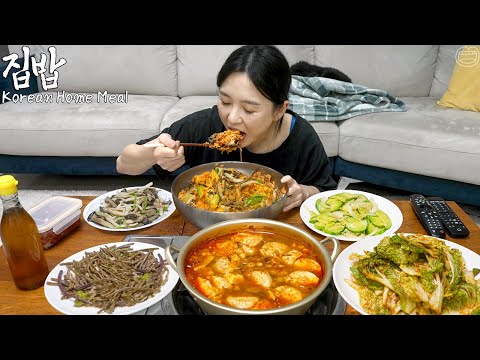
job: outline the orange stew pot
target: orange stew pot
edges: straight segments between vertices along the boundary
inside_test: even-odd
[[[334,238],[327,238],[320,241],[301,229],[275,220],[250,218],[225,221],[209,226],[198,232],[189,239],[181,249],[169,244],[166,249],[166,258],[171,267],[176,270],[182,282],[195,300],[206,314],[232,315],[237,314],[271,314],[300,315],[305,314],[310,307],[331,281],[333,263],[340,251],[340,243]],[[333,250],[331,255],[323,245],[328,242],[333,242]],[[175,261],[172,255],[173,252],[179,253]]]

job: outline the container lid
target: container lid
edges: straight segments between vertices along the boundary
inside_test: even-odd
[[[52,228],[82,207],[82,203],[81,199],[59,196],[53,196],[36,205],[28,211],[36,223],[39,231],[41,233]]]

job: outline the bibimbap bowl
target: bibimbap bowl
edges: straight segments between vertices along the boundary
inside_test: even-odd
[[[282,211],[286,203],[288,191],[288,186],[280,181],[283,176],[280,172],[265,166],[253,163],[232,161],[225,161],[223,162],[214,162],[196,166],[185,171],[178,175],[174,180],[172,184],[171,191],[174,203],[177,209],[184,218],[196,226],[201,229],[222,221],[247,218],[257,218],[276,219]],[[179,199],[179,192],[191,186],[192,178],[197,175],[214,170],[216,168],[228,169],[232,168],[245,174],[250,175],[258,170],[265,174],[270,174],[278,193],[284,192],[283,196],[277,198],[271,205],[259,208],[254,210],[229,212],[212,211],[188,205]]]

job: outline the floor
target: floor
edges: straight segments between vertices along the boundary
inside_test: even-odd
[[[18,186],[19,190],[43,190],[73,192],[86,192],[96,196],[99,191],[105,192],[124,187],[145,185],[153,180],[155,186],[170,191],[171,187],[171,180],[161,181],[156,176],[76,176],[29,174],[13,174],[19,182]],[[354,180],[346,178],[339,183],[344,188],[369,192],[391,199],[408,199],[411,193],[395,189],[375,185],[364,182],[355,182]],[[480,227],[480,207],[464,204],[459,205]]]

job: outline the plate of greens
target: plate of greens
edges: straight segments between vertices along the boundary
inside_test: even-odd
[[[401,315],[430,314],[434,315],[453,314],[480,314],[480,280],[477,275],[480,270],[480,256],[471,250],[453,242],[422,234],[396,233],[381,239],[357,242],[348,246],[336,259],[332,270],[335,287],[344,300],[360,313],[366,315]]]
[[[340,240],[351,241],[379,239],[395,232],[399,229],[403,221],[403,216],[398,206],[386,198],[367,192],[351,190],[333,190],[319,193],[310,197],[303,202],[300,208],[300,216],[305,225],[315,232],[325,236],[332,236]]]
[[[54,308],[67,315],[127,315],[137,313],[155,304],[169,294],[177,283],[179,279],[177,272],[172,269],[165,260],[165,251],[162,247],[140,242],[117,242],[92,247],[70,256],[57,265],[49,274],[44,285],[45,297]]]
[[[152,181],[144,186],[130,187],[114,190],[99,196],[87,204],[83,212],[84,220],[90,225],[101,230],[114,231],[131,231],[146,228],[158,224],[167,218],[175,211],[175,207],[171,193],[165,190],[154,187]]]

